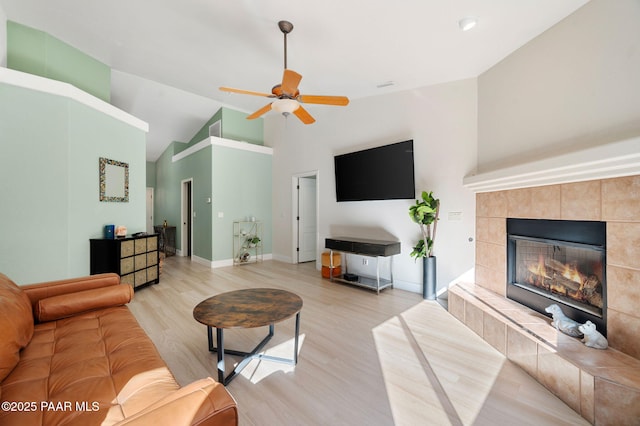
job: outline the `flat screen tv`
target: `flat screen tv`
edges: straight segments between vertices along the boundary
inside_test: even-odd
[[[415,199],[413,140],[408,140],[402,142],[340,155],[334,156],[335,170],[336,194],[337,202],[373,200]]]

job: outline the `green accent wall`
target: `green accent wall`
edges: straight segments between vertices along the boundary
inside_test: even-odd
[[[7,21],[7,68],[25,72],[68,83],[107,102],[110,102],[110,95],[111,71],[108,66],[58,39],[46,33],[12,21]]]
[[[3,206],[0,221],[0,270],[19,284],[85,275],[89,274],[89,238],[102,238],[104,226],[110,224],[127,226],[129,233],[145,230],[146,205],[145,196],[146,165],[145,160],[146,132],[68,98],[0,83],[0,144],[3,150],[0,160],[0,196]],[[99,160],[101,156],[129,164],[129,203],[99,202]]]
[[[233,259],[233,221],[253,217],[263,222],[263,236],[262,241],[263,253],[268,254],[272,253],[272,155],[213,145],[213,260],[220,260]],[[218,217],[218,212],[224,212],[224,218]]]
[[[173,163],[172,158],[184,144],[174,141],[156,162],[156,181],[154,207],[154,213],[157,223],[161,223],[166,219],[169,224],[177,227],[176,243],[178,248],[184,252],[181,242],[182,236],[181,222],[182,182],[188,179],[192,181],[194,219],[192,223],[193,229],[193,256],[210,261],[230,261],[233,257],[233,221],[252,216],[263,222],[263,253],[270,254],[272,247],[272,193],[272,155],[215,145],[209,145]]]
[[[223,108],[221,108],[211,117],[191,139],[188,143],[179,148],[181,151],[194,145],[200,142],[209,137],[209,127],[215,122],[222,119]]]
[[[271,166],[272,162],[271,155],[214,145],[210,145],[175,162],[172,157],[209,138],[209,126],[217,121],[221,121],[222,138],[263,145],[263,119],[246,120],[247,114],[226,108],[221,108],[198,130],[188,143],[174,141],[155,163],[154,176],[148,165],[147,186],[154,187],[154,214],[157,225],[165,220],[176,227],[176,245],[183,253],[181,217],[183,181],[190,179],[192,183],[194,217],[192,222],[193,230],[193,256],[213,262],[231,260],[233,256],[232,221],[252,215],[263,222],[263,253],[271,253],[271,228],[272,224],[271,199]]]
[[[243,141],[260,145],[264,145],[263,136],[263,119],[259,118],[252,120],[246,120],[247,114],[232,109],[222,108],[222,129],[221,133],[223,138],[232,140]]]
[[[155,188],[156,186],[156,163],[154,162],[147,162],[146,165],[146,187]]]
[[[177,144],[175,148],[176,152],[180,152],[200,142],[209,137],[209,127],[217,121],[221,120],[221,138],[239,141],[243,141],[259,145],[264,145],[263,138],[263,119],[246,120],[248,114],[227,108],[220,108],[196,133],[187,144]]]
[[[196,215],[192,222],[193,230],[193,255],[205,259],[212,260],[212,253],[211,204],[206,203],[206,199],[211,197],[211,147],[206,148],[177,162],[172,161],[176,146],[184,145],[179,142],[173,142],[156,162],[156,181],[154,207],[154,215],[156,224],[161,224],[165,219],[171,226],[176,226],[176,247],[182,251],[181,242],[182,234],[181,219],[182,181],[192,179],[193,210]]]

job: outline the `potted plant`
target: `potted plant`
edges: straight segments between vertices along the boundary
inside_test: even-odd
[[[254,247],[260,242],[260,238],[256,236],[252,236],[254,237],[247,238],[247,243],[249,247]]]
[[[422,237],[413,248],[410,254],[414,259],[423,258],[423,298],[432,300],[436,298],[436,258],[433,254],[437,223],[439,216],[439,211],[440,201],[433,196],[433,192],[422,191],[421,200],[416,200],[416,204],[409,207],[409,214],[412,220],[419,225],[421,231]]]

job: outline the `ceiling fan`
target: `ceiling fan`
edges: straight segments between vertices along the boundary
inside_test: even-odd
[[[220,87],[219,89],[227,92],[272,98],[277,99],[246,117],[248,119],[254,119],[259,117],[272,109],[282,113],[286,116],[292,113],[297,117],[305,124],[312,124],[316,120],[302,107],[301,103],[346,106],[349,102],[348,97],[339,96],[301,95],[298,89],[302,76],[296,72],[287,68],[287,34],[293,30],[293,25],[287,21],[279,21],[278,25],[284,36],[284,71],[281,83],[274,86],[271,91],[271,94],[267,93],[251,91],[226,87]]]

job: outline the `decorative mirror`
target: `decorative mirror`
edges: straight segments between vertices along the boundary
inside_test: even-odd
[[[120,162],[100,157],[99,162],[100,190],[100,201],[109,202],[129,202],[129,176],[128,163]]]

